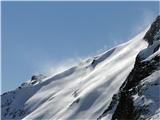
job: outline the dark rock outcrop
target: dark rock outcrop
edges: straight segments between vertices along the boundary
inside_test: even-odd
[[[143,86],[139,87],[141,81],[149,76],[154,72],[158,70],[160,70],[160,55],[158,54],[149,60],[143,60],[138,57],[141,55],[137,55],[136,61],[133,69],[125,81],[120,88],[119,93],[120,98],[119,98],[117,107],[112,117],[112,120],[133,120],[144,119],[142,116],[146,114],[148,111],[148,106],[144,106],[146,105],[140,107],[134,106],[133,94],[134,95],[139,94],[139,92],[142,87]],[[158,44],[160,43],[155,42],[159,40],[159,39],[155,39],[155,35],[158,38],[160,37],[158,31],[159,33],[160,27],[160,16],[158,16],[151,26],[149,30],[144,37],[144,39],[148,41],[149,46],[155,45],[155,43]],[[160,45],[157,45],[153,51],[152,55],[153,54],[158,50],[159,50]],[[150,49],[150,47],[149,47],[146,49]],[[143,52],[140,54],[143,55]]]
[[[112,120],[136,120],[148,109],[142,108],[140,108],[137,112],[137,108],[134,105],[132,96],[138,93],[140,88],[138,88],[138,86],[141,81],[142,80],[152,74],[154,71],[159,70],[160,62],[160,56],[155,56],[152,60],[145,62],[141,62],[137,61],[134,68],[129,75],[127,79],[121,87],[120,90],[120,97],[119,102],[115,111],[112,117]]]
[[[150,28],[147,32],[144,37],[145,40],[149,42],[149,45],[153,44],[153,40],[157,40],[160,39],[160,37],[157,37],[157,39],[154,39],[154,37],[159,30],[160,26],[160,16],[158,16],[154,22],[152,24]]]
[[[146,56],[145,53],[147,49],[147,52],[153,52],[147,56],[148,58],[151,54],[152,55],[160,49],[160,16],[158,16],[155,21],[156,22],[153,22],[150,28],[146,34],[145,33],[144,40],[146,40],[147,41],[149,45],[144,52],[144,50],[143,50],[137,55],[134,67],[123,84],[122,85],[119,90],[119,92],[112,97],[112,100],[109,106],[102,114],[98,119],[99,119],[105,116],[110,112],[113,111],[112,120],[144,120],[143,116],[142,118],[141,116],[145,115],[148,111],[148,107],[147,105],[139,106],[138,107],[134,105],[133,95],[140,94],[140,91],[142,91],[142,87],[144,87],[144,85],[140,85],[140,82],[145,78],[146,78],[156,71],[159,70],[160,70],[160,54],[155,55],[155,56],[148,60],[144,60],[147,58],[142,59],[143,57],[142,58],[143,55]],[[154,50],[150,50],[153,48],[154,48]]]

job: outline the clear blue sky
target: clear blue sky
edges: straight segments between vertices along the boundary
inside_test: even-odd
[[[154,20],[152,19],[158,15],[158,2],[2,2],[2,92],[14,89],[23,82],[29,79],[34,73],[47,72],[47,69],[57,67],[56,65],[62,62],[66,61],[66,65],[68,59],[73,59],[73,63],[77,57],[83,57],[95,53],[106,46],[109,48],[119,43],[127,41],[150,24]]]

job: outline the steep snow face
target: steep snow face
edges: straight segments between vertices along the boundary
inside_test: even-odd
[[[149,43],[148,47],[140,51],[136,58],[135,62],[134,67],[120,88],[118,92],[113,97],[109,107],[104,111],[102,115],[98,117],[103,119],[120,120],[149,120],[160,119],[160,97],[159,99],[160,91],[159,93],[160,87],[160,38],[159,34],[160,28],[160,17],[157,17],[156,21],[152,24],[150,28],[146,34],[144,38]]]
[[[97,119],[102,113],[109,105],[112,99],[113,94],[117,93],[120,87],[125,80],[132,69],[134,65],[136,56],[140,51],[148,46],[147,42],[143,40],[144,35],[148,29],[147,29],[128,42],[120,45],[102,54],[89,59],[75,67],[69,69],[60,74],[42,80],[35,84],[31,84],[31,82],[26,82],[29,84],[21,88],[2,95],[2,120],[7,119],[21,119],[26,120],[33,119],[52,119],[56,120],[61,119],[61,120],[72,119]]]

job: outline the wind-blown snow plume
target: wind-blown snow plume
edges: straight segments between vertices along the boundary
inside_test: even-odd
[[[42,120],[46,119],[57,120],[77,120],[81,119],[90,120],[102,119],[107,120],[120,120],[123,118],[135,118],[135,120],[142,118],[148,118],[153,116],[159,118],[155,115],[160,107],[157,104],[160,100],[156,98],[154,100],[154,95],[150,94],[153,89],[157,90],[159,85],[158,81],[159,77],[157,73],[159,69],[159,57],[157,57],[159,48],[154,46],[159,42],[153,43],[149,40],[144,39],[144,37],[149,28],[147,28],[135,37],[129,41],[125,43],[116,46],[98,55],[93,56],[88,58],[76,65],[73,64],[75,60],[69,60],[68,65],[72,66],[65,70],[65,66],[68,67],[66,64],[61,66],[57,65],[56,69],[53,68],[54,74],[49,77],[46,77],[42,75],[37,76],[33,76],[31,80],[27,81],[17,88],[16,90],[5,93],[1,96],[2,98],[2,120],[6,120],[11,119],[15,120],[19,119],[28,120],[30,119],[35,120]],[[150,113],[144,113],[147,112],[143,108],[147,108],[146,105],[149,105]],[[158,106],[156,109],[150,109],[150,105]],[[142,108],[138,105],[144,100],[148,101],[141,104]],[[155,38],[158,42],[159,37],[152,36],[151,38]],[[149,31],[152,31],[150,32],[154,33],[154,29]],[[141,114],[134,114],[139,112]],[[62,70],[64,72],[59,72]],[[154,48],[154,50],[150,49]],[[151,52],[147,53],[151,50]],[[155,79],[153,79],[153,75]],[[121,112],[121,108],[123,109]],[[149,36],[150,39],[150,33]]]

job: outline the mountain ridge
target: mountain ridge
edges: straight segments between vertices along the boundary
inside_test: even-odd
[[[90,119],[119,120],[126,119],[124,120],[133,119],[137,120],[143,119],[156,118],[160,118],[155,115],[157,109],[159,111],[160,107],[155,107],[160,101],[157,97],[151,97],[153,102],[149,103],[142,102],[144,100],[149,101],[146,97],[148,97],[147,90],[159,90],[159,83],[160,75],[159,77],[160,63],[160,50],[159,48],[160,44],[159,40],[160,36],[160,17],[158,16],[149,29],[145,30],[131,40],[127,42],[117,46],[101,54],[88,59],[82,63],[67,70],[61,73],[51,77],[47,77],[42,75],[32,76],[32,79],[24,83],[15,90],[5,93],[1,96],[2,120],[6,120],[11,119],[16,120],[21,119],[25,120],[32,119],[39,119],[37,120],[48,119],[54,120],[62,119],[66,120],[75,119]],[[146,109],[145,105],[151,107],[153,104],[154,108]],[[153,91],[149,94],[152,95]],[[155,91],[156,95],[159,94]],[[160,116],[159,113],[157,115]]]

